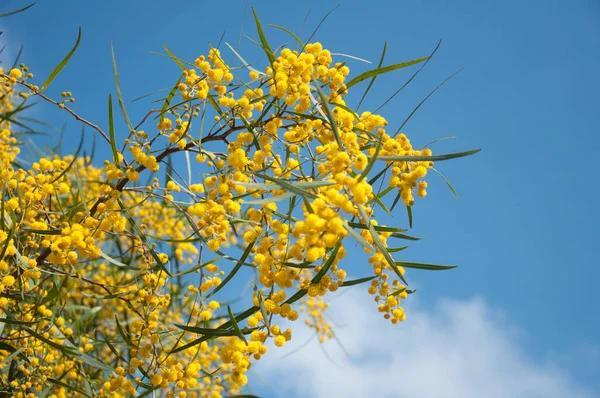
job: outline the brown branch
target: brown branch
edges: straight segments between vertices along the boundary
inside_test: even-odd
[[[245,129],[245,126],[239,126],[237,127],[233,127],[221,134],[204,137],[201,141],[201,145],[207,142],[224,140],[233,132]],[[176,146],[165,149],[165,150],[155,158],[157,162],[161,162],[163,159],[171,154],[192,149],[196,146],[193,142],[189,142],[183,149]],[[94,216],[97,211],[98,206],[108,200],[109,196],[105,195],[97,199],[93,206],[90,208],[89,215]],[[41,266],[44,262],[51,253],[50,247],[44,249],[36,259],[37,264]],[[126,177],[123,177],[114,187],[115,190],[122,191],[123,189],[130,180]],[[142,164],[135,169],[139,173],[147,168]]]
[[[75,119],[87,125],[95,130],[110,144],[110,139],[102,129],[98,126],[92,123],[80,116],[68,107],[63,104],[62,108],[72,115]],[[55,105],[59,106],[59,102],[56,101],[48,97],[41,92],[33,88],[33,86],[25,82],[16,82],[32,90],[34,94],[40,97],[46,101]]]

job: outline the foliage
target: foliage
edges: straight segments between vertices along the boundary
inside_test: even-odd
[[[404,269],[444,270],[451,267],[396,261],[394,256],[405,247],[389,247],[393,240],[416,240],[403,229],[378,225],[376,211],[390,212],[401,200],[410,213],[416,196],[425,197],[427,185],[424,179],[435,162],[467,155],[476,151],[434,156],[430,148],[415,149],[403,133],[388,134],[385,117],[374,113],[354,111],[346,99],[350,90],[369,80],[362,101],[377,75],[427,62],[429,57],[391,65],[379,67],[349,79],[350,69],[317,42],[304,43],[294,35],[298,48],[272,49],[254,12],[260,46],[269,65],[261,70],[250,65],[233,49],[240,66],[227,65],[220,50],[214,47],[191,63],[178,58],[165,46],[166,52],[182,70],[172,90],[162,99],[161,110],[151,110],[135,127],[129,119],[119,85],[117,62],[113,51],[117,104],[130,131],[123,143],[116,140],[114,98],[108,97],[108,133],[74,111],[72,92],[64,92],[60,101],[45,95],[45,91],[75,53],[81,38],[81,29],[74,47],[40,87],[32,82],[34,76],[25,65],[0,72],[0,188],[2,192],[0,218],[0,389],[5,396],[23,397],[46,396],[146,396],[158,391],[169,397],[219,397],[244,393],[249,367],[267,353],[267,345],[284,346],[293,333],[280,325],[298,320],[300,311],[306,311],[306,324],[324,341],[335,333],[324,317],[327,293],[349,286],[366,283],[379,311],[392,323],[406,320],[402,304],[409,294]],[[78,149],[74,155],[40,157],[27,168],[18,162],[24,118],[31,96],[51,103],[73,116],[105,141],[108,157],[100,168]],[[343,264],[349,246],[357,243],[369,255],[370,271],[364,278],[348,280]],[[229,284],[251,270],[252,302],[246,310],[233,311],[233,302],[241,288]],[[174,166],[178,154],[185,154],[187,170]]]

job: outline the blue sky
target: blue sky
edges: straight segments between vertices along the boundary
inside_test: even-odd
[[[450,179],[461,197],[457,201],[441,179],[432,174],[427,198],[416,203],[414,234],[427,237],[412,246],[402,259],[409,261],[461,264],[459,269],[443,273],[411,272],[410,279],[419,288],[414,309],[419,316],[440,320],[439,306],[448,301],[462,303],[464,311],[482,300],[482,313],[475,310],[469,314],[504,314],[483,331],[518,330],[505,339],[533,367],[547,365],[569,375],[572,384],[593,393],[600,393],[600,321],[595,288],[600,276],[598,261],[592,250],[600,217],[596,204],[599,148],[600,36],[600,5],[594,1],[410,1],[251,1],[264,23],[279,24],[299,33],[306,15],[311,10],[301,38],[305,39],[327,12],[339,4],[315,37],[334,52],[351,54],[377,63],[384,41],[388,40],[387,63],[397,63],[429,54],[441,38],[442,46],[413,84],[381,110],[392,126],[399,126],[421,99],[456,70],[464,68],[417,112],[403,130],[413,142],[423,144],[445,136],[458,137],[435,145],[434,152],[446,153],[482,147],[482,152],[472,157],[438,164],[440,170]],[[65,1],[41,2],[27,12],[0,21],[4,41],[13,55],[24,45],[22,59],[42,81],[73,45],[79,25],[83,30],[82,44],[67,67],[47,92],[58,99],[61,91],[71,90],[78,101],[76,109],[84,116],[106,127],[106,96],[114,91],[109,41],[113,41],[125,100],[171,86],[179,71],[169,59],[150,54],[166,43],[177,56],[190,60],[207,51],[207,43],[217,44],[224,31],[226,41],[236,45],[243,20],[245,34],[256,39],[256,32],[243,2],[178,1],[169,6],[160,1],[129,2],[108,0],[100,2]],[[376,108],[410,76],[410,71],[401,71],[377,80],[363,109]],[[59,125],[68,120],[66,133],[78,140],[80,127],[53,108],[39,106],[39,117]],[[259,58],[256,47],[243,37],[239,49],[248,61]],[[142,101],[127,105],[133,120],[140,120],[149,104]],[[290,40],[273,28],[266,31],[276,44]],[[26,2],[11,0],[2,3],[0,12],[23,6]],[[365,63],[349,61],[353,74],[370,68]],[[410,320],[389,333],[410,333]],[[405,213],[401,208],[394,223],[406,225]]]

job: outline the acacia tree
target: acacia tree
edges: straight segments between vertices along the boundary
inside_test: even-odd
[[[427,185],[424,179],[437,161],[469,155],[477,151],[434,156],[430,148],[414,148],[400,127],[393,130],[381,114],[357,111],[377,75],[414,65],[416,75],[431,57],[382,66],[352,77],[345,61],[335,62],[332,53],[317,42],[304,42],[287,30],[296,47],[272,49],[254,12],[259,46],[263,49],[267,65],[263,70],[249,64],[227,44],[239,63],[228,65],[217,47],[189,63],[164,50],[182,71],[159,109],[151,109],[137,125],[129,119],[120,90],[115,57],[112,53],[117,99],[108,98],[108,129],[88,121],[73,108],[73,94],[64,91],[60,99],[52,99],[45,91],[74,54],[80,42],[81,29],[75,46],[40,86],[26,65],[0,71],[0,187],[2,194],[0,213],[0,395],[14,397],[119,396],[218,397],[242,394],[252,362],[267,354],[267,345],[282,346],[292,338],[292,330],[284,327],[303,317],[323,341],[335,334],[323,316],[328,293],[363,283],[384,318],[394,323],[406,320],[402,302],[412,291],[406,287],[405,269],[444,270],[452,267],[395,260],[406,246],[391,244],[396,240],[415,240],[405,229],[377,224],[377,212],[390,213],[400,204],[407,209],[410,228],[415,195],[425,197]],[[83,139],[74,155],[41,157],[26,167],[19,162],[21,134],[31,130],[24,115],[32,96],[52,104],[69,113],[100,138],[110,155],[101,166],[82,153]],[[358,279],[349,279],[343,266],[348,246],[357,245],[369,255],[370,272]],[[252,271],[246,309],[232,310],[231,299],[240,295],[239,284],[223,288],[243,275],[242,268]],[[363,82],[368,84],[357,104],[346,102],[349,92]],[[114,116],[118,104],[128,133],[115,132]]]

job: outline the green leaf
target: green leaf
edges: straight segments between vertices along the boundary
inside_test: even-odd
[[[265,204],[278,202],[296,196],[296,194],[292,192],[287,192],[285,193],[280,195],[269,197],[262,199],[253,200],[245,201],[242,203],[249,205],[261,205]]]
[[[393,137],[396,137],[403,128],[417,111],[434,93],[450,80],[462,70],[462,68],[454,73],[435,88],[418,104],[404,121],[397,130]],[[439,46],[439,44],[434,51],[435,52]],[[420,68],[417,73],[422,69]],[[415,74],[413,77],[417,75]],[[412,80],[412,78],[408,81]]]
[[[404,247],[393,248],[389,248],[388,246],[387,250],[391,253],[399,252],[404,250],[408,248],[410,246],[402,246]]]
[[[125,120],[128,127],[131,132],[135,130],[128,116],[125,108],[123,99],[121,91],[120,85],[117,68],[116,60],[113,47],[111,41],[111,51],[113,67],[115,81],[117,93],[118,101],[120,108]]]
[[[293,192],[298,195],[309,198],[316,199],[318,196],[284,180],[264,174],[259,174],[258,176],[266,180],[274,182],[282,188],[287,191]]]
[[[359,205],[358,208],[364,221],[367,225],[373,239],[374,243],[386,260],[390,266],[401,280],[408,286],[408,283],[397,266],[396,265],[395,261],[389,251],[385,247],[382,242],[377,232],[374,227],[371,223],[369,218],[362,206]]]
[[[385,67],[379,67],[375,69],[365,72],[355,77],[349,81],[346,85],[348,89],[353,86],[367,79],[399,69],[423,62],[429,59],[429,57],[425,57],[402,63],[390,65]]]
[[[124,269],[137,270],[143,270],[140,268],[134,267],[123,263],[107,255],[103,252],[101,251],[100,253],[100,257],[117,266]]]
[[[368,277],[357,279],[356,280],[344,281],[341,285],[342,287],[346,287],[364,283],[372,280],[376,278],[378,276],[372,276]]]
[[[39,334],[33,330],[27,327],[21,328],[28,333],[33,337],[62,352],[66,355],[75,356],[79,357],[82,353],[71,347],[68,347],[52,341]]]
[[[411,262],[396,262],[395,264],[406,268],[410,268],[428,270],[447,270],[455,268],[459,267],[456,265],[448,266],[444,265],[430,264]]]
[[[52,383],[56,385],[61,386],[67,389],[67,390],[76,392],[86,397],[92,397],[84,391],[74,386],[72,386],[61,381],[60,380],[49,377],[48,376],[47,380]]]
[[[227,308],[231,323],[232,323],[234,329],[237,333],[239,338],[243,341],[248,345],[248,343],[244,335],[240,329],[238,324],[232,311],[230,306],[228,304]]]
[[[35,2],[33,3],[32,3],[27,6],[20,9],[5,13],[1,14],[0,13],[0,17],[5,17],[19,13],[24,11],[30,8],[36,4]]]
[[[133,218],[129,213],[124,205],[121,200],[117,200],[125,216],[136,232],[137,236],[139,236],[142,241],[158,265],[158,267],[162,269],[168,276],[172,276],[170,273],[163,262],[160,259],[149,241],[147,237],[144,233],[139,227]]]
[[[57,177],[53,179],[50,183],[51,184],[58,180],[62,177],[71,169],[78,158],[80,152],[82,148],[84,140],[84,130],[82,126],[82,132],[80,142],[77,149],[74,154],[73,158],[69,164]]]
[[[63,231],[59,230],[38,230],[34,229],[24,228],[23,231],[29,233],[34,233],[44,235],[61,235]]]
[[[187,349],[188,348],[193,347],[205,341],[209,340],[215,336],[204,336],[179,347],[175,347],[171,349],[170,354],[176,353]],[[235,319],[238,322],[247,318],[256,312],[260,308],[254,305],[236,316]],[[215,329],[207,329],[210,331],[219,331],[226,330],[232,326],[231,321],[227,321]]]
[[[228,47],[240,61],[244,67],[248,68],[248,69],[257,73],[260,74],[264,75],[264,72],[262,72],[254,68],[244,60],[244,59],[228,42],[225,43]]]
[[[401,287],[403,288],[400,288],[389,295],[390,296],[396,296],[406,291],[406,287]]]
[[[118,167],[120,163],[119,158],[116,140],[115,133],[113,113],[112,100],[112,96],[113,95],[109,94],[108,107],[109,129],[109,135],[111,148],[113,156],[114,164]]]
[[[164,120],[166,112],[168,111],[170,104],[176,93],[178,89],[178,86],[181,80],[183,75],[181,75],[178,79],[176,83],[170,91],[165,100],[162,107],[161,106],[160,119],[161,123]]]
[[[421,239],[420,237],[416,237],[409,235],[401,233],[393,233],[390,237],[407,240],[416,241]]]
[[[316,284],[319,283],[322,278],[328,271],[332,265],[335,260],[336,257],[342,244],[340,243],[342,243],[341,239],[340,239],[331,253],[323,265],[320,270],[313,278],[311,282],[312,284]]]
[[[383,232],[390,232],[395,233],[400,232],[404,232],[407,230],[405,229],[392,227],[382,226],[373,226],[376,231]],[[348,225],[354,228],[363,229],[369,229],[367,225],[360,223],[352,222],[348,222]]]
[[[357,106],[357,112],[365,98],[367,94],[370,90],[377,76],[373,76],[370,81]],[[387,42],[388,41],[384,42],[384,45],[382,53],[377,69],[381,68],[385,57],[387,46]]]
[[[201,264],[197,264],[197,265],[186,270],[178,273],[172,274],[172,277],[176,277],[185,275],[193,272],[206,266],[219,260],[221,258],[217,257],[210,260],[206,262]]]
[[[178,58],[169,50],[167,46],[163,44],[163,46],[165,50],[168,54],[170,58],[174,60],[177,64],[183,71],[187,71],[187,69],[184,65],[179,58]]]
[[[263,317],[263,320],[266,324],[269,330],[271,326],[270,327],[269,317],[264,304],[264,299],[263,292],[258,289],[256,285],[256,284],[253,283],[253,289],[258,300],[261,313]]]
[[[372,245],[368,243],[368,241],[358,233],[351,227],[348,224],[344,223],[343,225],[347,232],[370,253],[373,249]]]
[[[234,276],[240,269],[251,252],[254,246],[256,241],[253,241],[247,246],[242,255],[232,270],[222,282],[209,294],[205,297],[207,298],[211,297],[223,288]]]
[[[16,226],[12,225],[7,235],[7,237],[1,244],[3,245],[1,250],[0,248],[0,259],[1,261],[4,257],[9,245],[15,231],[15,227]],[[4,200],[2,200],[2,203],[4,203]]]
[[[312,181],[288,182],[289,184],[294,186],[300,189],[311,189],[334,185],[337,183],[334,181],[329,181],[319,180],[317,181]],[[277,190],[281,190],[281,185],[277,184],[242,182],[235,182],[235,184],[251,189],[262,190],[266,191]]]
[[[369,162],[357,180],[357,182],[361,182],[364,178],[366,178],[371,170],[375,163],[378,158],[379,153],[382,147],[382,144],[380,140],[377,146],[374,155],[370,158]]]
[[[459,198],[459,196],[457,192],[452,185],[440,171],[434,168],[431,168],[442,178],[449,188],[453,193],[458,200]]]
[[[305,296],[308,292],[308,290],[306,289],[299,289],[294,295],[287,299],[284,303],[287,304],[291,304],[299,300]]]
[[[81,37],[81,27],[79,27],[77,40],[74,46],[71,50],[65,57],[54,69],[41,87],[40,92],[43,92],[51,83],[67,64],[77,49],[79,45]]]
[[[40,321],[33,321],[29,322],[27,321],[23,321],[5,318],[0,318],[0,323],[8,324],[21,325],[34,325]]]
[[[247,394],[243,394],[241,395],[233,395],[226,397],[229,398],[261,398],[255,395]]]
[[[257,13],[253,7],[252,10],[254,17],[258,34],[264,50],[268,58],[272,67],[275,61],[275,57],[271,48],[265,36],[260,22]]]
[[[205,328],[179,324],[175,324],[175,326],[185,331],[193,333],[200,334],[206,336],[217,337],[238,336],[238,331],[234,329],[219,329]]]
[[[313,75],[313,81],[315,85],[317,92],[321,100],[322,104],[325,109],[327,117],[332,129],[336,142],[338,145],[339,150],[343,151],[344,147],[341,138],[334,116],[329,103],[328,99],[321,88],[319,83]]]
[[[382,156],[378,157],[378,160],[391,161],[441,161],[446,160],[468,156],[477,153],[481,151],[481,149],[477,149],[468,151],[449,154],[440,155],[424,156]]]
[[[413,219],[412,206],[406,206],[408,217],[409,223],[409,227],[412,228],[413,226]]]
[[[287,29],[283,27],[277,25],[271,24],[267,24],[267,26],[282,30],[283,31],[287,33],[293,38],[294,38],[301,47],[304,47],[304,45],[300,38],[294,34],[294,33]]]

